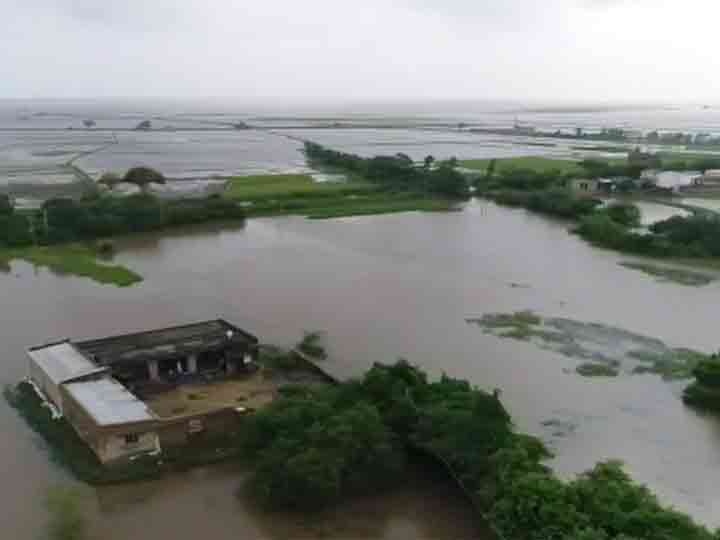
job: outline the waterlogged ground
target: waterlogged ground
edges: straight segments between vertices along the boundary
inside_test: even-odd
[[[691,378],[691,372],[700,360],[707,358],[706,354],[688,349],[670,347],[660,340],[601,323],[591,323],[556,317],[543,317],[531,311],[520,311],[513,313],[491,313],[478,318],[467,319],[468,323],[480,326],[486,333],[499,337],[531,342],[541,348],[580,361],[575,370],[579,375],[589,377],[614,377],[620,375],[657,374],[668,380]]]

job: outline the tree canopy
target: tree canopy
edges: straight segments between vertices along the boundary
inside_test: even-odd
[[[431,156],[426,157],[422,166],[416,166],[411,158],[405,154],[399,154],[392,156],[377,156],[370,158],[365,158],[352,154],[335,151],[314,143],[306,142],[304,151],[311,164],[339,169],[358,176],[392,191],[407,191],[431,194],[449,198],[466,198],[469,193],[468,183],[464,176],[456,170],[457,164],[456,159],[441,162],[434,168],[435,159]]]
[[[424,372],[402,360],[392,365],[377,364],[361,378],[328,388],[296,390],[248,420],[248,429],[244,443],[254,460],[252,491],[270,506],[297,509],[320,509],[341,499],[344,495],[367,491],[401,480],[406,447],[412,446],[440,456],[472,496],[477,508],[503,538],[524,540],[717,540],[716,536],[684,514],[663,507],[648,489],[633,482],[617,462],[602,463],[569,483],[559,479],[542,463],[550,454],[538,439],[515,432],[508,414],[497,397],[472,387],[468,382],[447,377],[431,383]]]
[[[135,184],[141,187],[145,187],[151,183],[162,184],[166,183],[165,177],[160,172],[148,167],[136,167],[127,171],[127,172],[123,178],[123,182]]]

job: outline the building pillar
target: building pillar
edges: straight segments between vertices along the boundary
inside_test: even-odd
[[[197,356],[196,354],[192,354],[188,356],[187,361],[187,372],[190,374],[196,374],[198,370],[197,365]]]
[[[159,365],[157,360],[149,360],[147,366],[148,364],[148,368],[150,380],[156,381],[160,381],[159,369]]]

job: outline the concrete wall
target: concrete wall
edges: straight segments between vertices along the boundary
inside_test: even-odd
[[[159,439],[157,433],[153,431],[139,433],[128,429],[126,433],[117,433],[113,432],[101,434],[97,443],[96,452],[102,463],[122,460],[137,454],[151,452],[159,450]],[[125,435],[134,434],[138,436],[138,441],[129,443],[126,440]]]
[[[240,415],[233,409],[224,409],[214,412],[161,420],[158,429],[159,440],[162,447],[181,446],[187,444],[195,437],[214,436],[230,433],[238,429],[242,420]]]
[[[139,453],[151,452],[159,449],[159,440],[157,434],[157,422],[133,423],[115,426],[98,426],[90,415],[73,398],[62,386],[60,392],[65,407],[64,416],[78,434],[90,447],[102,463],[123,460]],[[139,441],[135,443],[126,443],[124,435],[135,434],[139,436]]]
[[[41,367],[31,358],[29,360],[29,375],[32,380],[49,400],[57,407],[60,412],[64,414],[62,402],[63,400],[59,385],[57,385],[52,381]]]

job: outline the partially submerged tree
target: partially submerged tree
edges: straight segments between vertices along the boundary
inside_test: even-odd
[[[705,361],[700,362],[693,372],[695,381],[686,388],[684,392],[683,399],[686,404],[696,407],[709,410],[720,411],[720,357],[714,355],[713,357]]]
[[[144,188],[151,183],[162,184],[166,183],[165,177],[159,172],[154,169],[147,167],[136,167],[129,170],[125,175],[123,179],[123,182],[135,184],[142,188]]]

